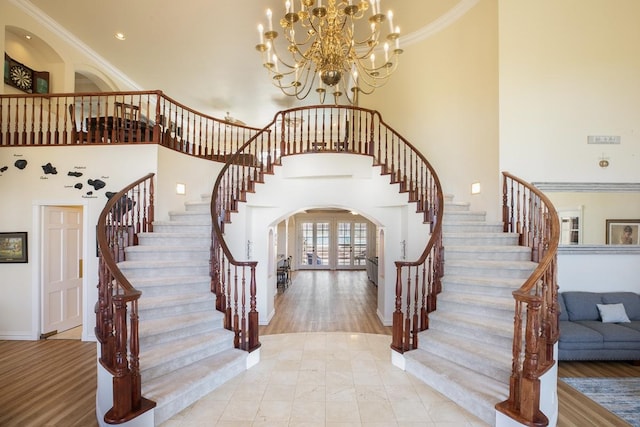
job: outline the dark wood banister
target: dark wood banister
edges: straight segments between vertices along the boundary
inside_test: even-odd
[[[95,307],[96,317],[95,335],[100,345],[100,364],[113,375],[113,406],[105,415],[105,422],[113,424],[126,422],[153,408],[157,404],[141,396],[141,381],[139,369],[138,301],[142,293],[133,287],[116,264],[124,259],[124,247],[136,244],[138,232],[152,231],[153,215],[153,178],[155,174],[151,173],[130,184],[108,200],[99,217],[96,231],[99,251],[99,269],[98,300]],[[130,316],[127,323],[127,307],[129,306]]]
[[[554,365],[554,346],[559,337],[558,316],[557,252],[560,233],[560,225],[556,211],[549,199],[534,186],[507,172],[503,172],[503,217],[504,231],[518,233],[521,245],[531,247],[531,260],[539,264],[522,286],[513,293],[515,304],[512,369],[508,399],[496,405],[497,410],[523,424],[531,426],[548,426],[548,419],[540,409],[540,377]]]

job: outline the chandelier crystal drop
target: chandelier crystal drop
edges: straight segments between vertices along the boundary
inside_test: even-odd
[[[399,56],[403,52],[399,43],[400,28],[393,25],[393,14],[390,10],[385,14],[381,12],[380,0],[328,0],[326,7],[321,0],[294,0],[285,2],[285,12],[279,22],[285,40],[278,40],[279,32],[274,30],[272,11],[267,9],[267,29],[261,23],[258,27],[260,42],[255,46],[262,56],[263,65],[268,71],[273,83],[287,95],[303,100],[314,88],[323,104],[328,91],[332,92],[336,105],[343,93],[350,104],[357,104],[359,93],[369,94],[386,83],[390,76],[397,67]],[[386,34],[382,47],[379,40],[384,32]]]

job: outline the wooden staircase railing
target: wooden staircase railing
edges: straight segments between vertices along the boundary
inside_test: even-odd
[[[181,104],[159,91],[71,93],[26,95],[0,95],[0,146],[52,146],[84,144],[139,144],[156,143],[176,151],[201,158],[225,162],[244,142],[257,133],[259,129],[218,119],[198,112]]]
[[[378,112],[357,107],[339,106],[310,106],[278,112],[272,122],[240,148],[230,159],[219,175],[212,192],[211,208],[213,225],[212,236],[212,291],[217,294],[218,309],[227,314],[227,325],[234,330],[240,347],[250,350],[259,345],[255,307],[255,262],[235,260],[224,240],[224,224],[230,222],[232,213],[238,211],[238,203],[246,201],[246,194],[255,191],[256,184],[264,182],[264,174],[271,174],[284,156],[317,153],[347,153],[372,156],[374,166],[380,166],[382,174],[389,174],[391,183],[399,184],[400,191],[408,193],[409,200],[416,203],[416,210],[424,216],[424,222],[430,223],[431,238],[419,259],[413,262],[397,261],[396,308],[394,315],[392,347],[400,352],[417,347],[417,332],[426,328],[428,320],[427,313],[435,308],[437,294],[441,289],[440,278],[442,274],[442,247],[441,240],[443,195],[437,175],[425,158],[408,142],[382,121]],[[245,313],[247,308],[246,294],[250,295],[248,324]]]
[[[99,269],[98,300],[95,307],[96,319],[95,334],[100,346],[100,364],[113,375],[113,406],[105,415],[105,422],[112,424],[126,422],[155,407],[155,403],[141,396],[141,380],[139,366],[138,305],[141,292],[135,289],[118,268],[117,263],[124,260],[124,248],[137,244],[138,233],[151,231],[154,218],[154,201],[153,172],[139,179],[110,197],[100,215],[97,226],[97,238],[99,253]]]
[[[538,263],[537,268],[519,289],[513,292],[515,304],[512,373],[510,379],[510,389],[508,399],[496,405],[497,410],[523,424],[531,426],[548,426],[548,419],[540,409],[540,377],[555,363],[553,350],[559,336],[558,319],[557,251],[560,231],[557,213],[549,199],[536,188],[511,174],[503,171],[503,217],[504,231],[518,233],[520,245],[531,247],[531,260]]]

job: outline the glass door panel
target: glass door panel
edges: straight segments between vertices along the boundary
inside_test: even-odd
[[[301,245],[300,268],[328,268],[330,264],[330,244],[331,240],[330,229],[330,224],[327,222],[305,222],[301,224]]]

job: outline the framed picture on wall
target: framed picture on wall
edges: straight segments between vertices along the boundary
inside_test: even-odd
[[[606,219],[606,244],[615,245],[639,245],[640,219]]]
[[[27,232],[0,232],[0,263],[24,263],[28,262]]]

